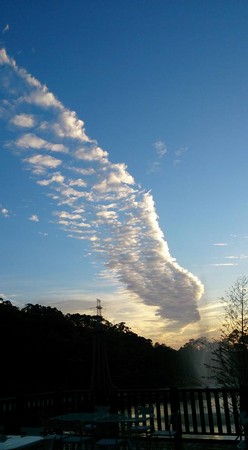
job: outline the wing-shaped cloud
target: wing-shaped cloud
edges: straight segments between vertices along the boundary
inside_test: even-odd
[[[138,186],[124,163],[114,164],[110,162],[108,152],[87,136],[83,121],[77,118],[76,113],[67,109],[45,86],[17,65],[2,48],[0,52],[0,61],[4,99],[1,105],[1,118],[17,126],[18,136],[7,145],[13,148],[22,159],[23,163],[36,177],[36,182],[47,189],[55,204],[54,219],[70,237],[81,240],[83,245],[90,241],[93,251],[105,262],[105,274],[112,274],[131,295],[134,299],[156,307],[157,315],[169,321],[171,327],[178,328],[199,320],[197,301],[203,293],[203,286],[197,277],[181,267],[170,254],[168,246],[159,224],[152,194],[144,191]],[[161,156],[166,153],[166,147],[159,142],[156,149]],[[55,152],[60,158],[51,156],[50,152]]]

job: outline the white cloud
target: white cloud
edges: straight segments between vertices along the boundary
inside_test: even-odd
[[[53,183],[63,184],[65,179],[63,175],[62,176],[60,172],[54,172],[51,177],[47,179],[43,180],[39,180],[38,179],[37,184],[44,186],[47,186]]]
[[[27,149],[31,148],[36,149],[47,149],[51,151],[56,152],[67,153],[68,151],[67,147],[65,145],[58,143],[52,143],[40,138],[34,134],[28,133],[26,134],[25,134],[16,141],[16,145],[19,147],[25,148]]]
[[[35,222],[39,222],[39,218],[38,215],[34,214],[30,216],[29,219],[31,221]]]
[[[103,163],[107,163],[108,152],[103,150],[99,147],[94,146],[91,148],[82,148],[78,149],[75,153],[75,157],[81,160],[88,161],[98,161]]]
[[[1,213],[5,218],[9,217],[9,212],[7,208],[3,208],[1,209]]]
[[[85,197],[85,196],[84,192],[80,191],[77,190],[68,186],[69,187],[62,187],[64,188],[60,189],[60,193],[62,197],[67,197],[74,198],[75,200],[80,198]]]
[[[73,214],[66,211],[62,211],[55,213],[55,214],[59,216],[59,218],[72,220],[76,220],[81,219],[81,215],[79,214]]]
[[[59,160],[51,156],[47,155],[44,155],[38,154],[24,159],[25,162],[29,164],[34,172],[34,173],[39,174],[43,174],[45,169],[52,169],[57,167],[61,164],[61,160]]]
[[[96,170],[95,169],[91,167],[92,168],[87,168],[71,167],[69,165],[68,170],[70,170],[76,173],[86,176],[94,175],[96,172]]]
[[[223,247],[224,246],[228,246],[229,244],[225,242],[220,242],[218,243],[214,243],[213,246],[218,246]]]
[[[33,134],[25,134],[14,143],[19,147],[28,148],[38,149],[45,148],[47,143],[44,139],[42,139]]]
[[[0,64],[13,64],[14,67],[15,63],[12,61],[11,60],[8,56],[5,49],[3,48],[1,49],[0,50]]]
[[[49,197],[56,205],[53,218],[69,237],[80,240],[88,254],[88,243],[91,243],[91,250],[96,256],[96,260],[104,261],[105,269],[100,276],[114,278],[120,288],[132,298],[134,303],[139,302],[150,308],[156,316],[163,318],[165,326],[173,331],[183,329],[187,324],[199,321],[198,300],[203,292],[203,286],[198,278],[180,266],[170,254],[169,248],[163,232],[160,228],[153,198],[149,192],[145,193],[137,184],[124,163],[114,164],[110,163],[108,153],[86,135],[83,121],[77,118],[76,113],[65,108],[48,89],[24,70],[18,68],[13,60],[9,59],[5,52],[0,52],[0,63],[5,65],[5,79],[8,78],[8,83],[4,85],[5,96],[10,93],[6,109],[14,122],[18,116],[24,118],[28,107],[31,108],[34,123],[39,124],[33,133],[25,133],[14,141],[17,148],[21,148],[29,154],[22,160],[36,177],[36,183],[46,189]],[[155,148],[160,161],[168,149],[162,141],[158,141]],[[60,160],[50,155],[35,153],[41,150],[61,151]],[[87,182],[82,177],[87,177]]]
[[[20,101],[30,104],[47,108],[53,107],[56,108],[61,109],[61,104],[55,97],[51,92],[49,92],[45,86],[41,86],[37,80],[36,80],[24,71],[21,72],[23,76],[31,87],[36,86],[40,89],[33,91],[28,95],[21,97],[20,96]],[[38,82],[38,87],[37,85]]]
[[[22,113],[24,114],[19,114],[13,117],[10,122],[15,125],[19,127],[26,128],[30,128],[34,127],[35,123],[35,119],[33,115]]]
[[[84,180],[80,179],[76,179],[74,180],[69,180],[69,185],[72,186],[86,187],[87,185],[87,184]]]
[[[102,210],[104,211],[100,211],[96,213],[96,216],[101,218],[104,219],[104,223],[106,219],[108,221],[111,220],[111,221],[117,219],[118,216],[116,212],[114,211],[110,211]]]
[[[57,136],[62,137],[68,137],[79,140],[88,143],[89,139],[85,132],[84,127],[84,122],[77,118],[75,111],[70,111],[64,108],[57,118],[57,121],[53,124],[53,128]]]

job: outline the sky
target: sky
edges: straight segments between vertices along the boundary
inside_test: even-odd
[[[248,153],[247,149],[248,77],[248,2],[240,0],[42,0],[2,0],[0,22],[0,221],[0,297],[19,307],[32,303],[55,307],[65,313],[95,314],[96,298],[101,299],[104,317],[112,323],[124,322],[132,331],[153,341],[178,348],[190,340],[204,335],[210,339],[218,335],[223,315],[220,299],[239,277],[248,275],[248,217],[247,182]]]

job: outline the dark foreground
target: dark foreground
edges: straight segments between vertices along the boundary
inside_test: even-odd
[[[237,442],[228,443],[224,442],[214,442],[210,440],[205,440],[201,442],[183,442],[183,444],[182,449],[193,450],[236,450],[237,448]],[[172,447],[168,446],[170,447],[164,448],[164,449],[168,450]]]
[[[140,441],[137,446],[136,450],[192,450],[237,450],[237,446],[239,441],[235,440],[231,441],[224,440],[202,439],[188,440],[190,439],[183,439],[180,444],[176,444],[173,439],[172,440],[162,442],[158,444],[154,442],[148,443]]]

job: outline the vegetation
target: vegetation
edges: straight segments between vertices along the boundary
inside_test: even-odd
[[[225,313],[224,320],[221,330],[221,339],[210,343],[206,338],[192,339],[177,351],[163,344],[155,343],[135,333],[123,322],[114,325],[102,318],[101,327],[106,344],[108,360],[113,385],[119,388],[163,388],[173,386],[190,386],[213,385],[223,387],[237,387],[248,384],[248,278],[240,277],[222,300]],[[65,314],[53,307],[30,304],[21,309],[0,298],[0,323],[1,359],[4,363],[4,370],[1,370],[0,389],[0,396],[64,389],[89,389],[92,382],[92,371],[94,356],[94,342],[99,325],[99,317],[95,315]]]
[[[232,287],[226,292],[226,296],[221,299],[225,312],[224,321],[221,328],[221,340],[212,346],[212,360],[209,367],[213,373],[213,378],[217,384],[222,387],[238,387],[248,385],[248,277],[240,277]]]
[[[22,309],[17,308],[8,301],[0,300],[0,323],[1,359],[4,363],[4,368],[1,372],[0,395],[7,395],[63,389],[89,389],[91,384],[93,351],[93,344],[98,324],[97,316],[74,314],[64,314],[55,308],[38,305],[28,304]],[[176,385],[200,385],[201,372],[204,368],[206,347],[200,344],[201,340],[192,340],[183,347],[177,351],[163,344],[153,343],[149,340],[134,333],[122,322],[114,325],[103,318],[102,327],[105,335],[110,369],[113,384],[119,388],[161,388]]]

